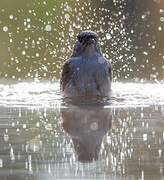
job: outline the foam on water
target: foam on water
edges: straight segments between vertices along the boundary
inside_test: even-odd
[[[20,82],[22,83],[8,84],[4,83],[6,84],[0,84],[0,105],[3,106],[15,106],[36,107],[48,107],[50,108],[56,106],[60,106],[62,102],[62,96],[60,92],[59,82],[52,83],[48,82]],[[113,96],[124,100],[122,101],[112,100],[112,103],[111,103],[105,107],[114,107],[112,106],[122,107],[131,106],[129,107],[138,106],[160,105],[164,105],[164,84],[160,83],[159,84],[143,83],[129,83],[115,82],[112,86],[113,92]]]

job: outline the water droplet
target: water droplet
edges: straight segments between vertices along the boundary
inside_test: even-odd
[[[0,168],[4,167],[3,166],[3,161],[4,160],[0,159]]]
[[[45,30],[47,31],[51,31],[52,29],[51,25],[46,25]]]
[[[4,32],[7,32],[8,31],[8,27],[6,26],[4,26],[3,29]]]
[[[23,49],[22,54],[23,55],[27,54],[26,53]]]
[[[160,158],[162,154],[162,150],[160,149],[158,150],[159,156]]]
[[[9,138],[8,134],[4,134],[4,140],[6,143],[9,139]]]
[[[164,17],[160,17],[160,21],[163,22],[164,22]]]
[[[30,18],[27,18],[27,22],[30,22]]]
[[[70,15],[69,14],[65,14],[65,19],[68,21],[70,17]]]
[[[105,63],[105,59],[103,57],[99,57],[98,60],[99,63],[101,64]]]
[[[108,33],[107,32],[106,37],[108,40],[112,38],[110,34]]]
[[[144,55],[148,55],[148,52],[144,51],[143,53]]]
[[[13,15],[11,15],[10,14],[9,19],[13,19]]]
[[[36,53],[36,57],[39,57],[39,53]]]
[[[159,31],[162,31],[162,27],[160,25],[158,28]]]
[[[94,122],[90,124],[90,129],[94,131],[98,129],[98,125],[97,122]]]
[[[143,134],[143,141],[147,141],[147,134]]]

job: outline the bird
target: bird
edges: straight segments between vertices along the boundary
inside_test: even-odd
[[[93,31],[81,31],[77,36],[77,40],[75,43],[73,51],[71,56],[69,60],[67,60],[63,66],[61,75],[60,84],[60,88],[62,92],[64,97],[72,98],[75,97],[84,97],[88,98],[93,97],[110,97],[111,90],[112,72],[112,68],[110,63],[106,60],[102,54],[99,43],[99,38],[97,33]]]
[[[108,133],[111,128],[112,124],[112,112],[113,111],[108,108],[104,108],[103,106],[99,105],[96,106],[83,104],[76,104],[69,106],[69,108],[61,108],[62,126],[66,133],[67,132],[72,140],[73,146],[74,144],[74,149],[77,156],[78,161],[85,163],[86,162],[91,162],[98,159],[100,152],[101,146],[103,139],[107,132]]]

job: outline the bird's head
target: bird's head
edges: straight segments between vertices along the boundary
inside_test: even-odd
[[[86,46],[93,45],[98,42],[98,35],[94,32],[90,31],[86,31],[81,33],[77,36],[78,41],[82,44],[82,45],[88,47]]]
[[[92,31],[83,31],[85,32],[81,32],[77,37],[77,41],[76,41],[72,56],[79,56],[88,51],[91,50],[94,52],[95,51],[97,53],[101,54],[101,51],[99,46],[98,37],[97,33],[96,33]]]

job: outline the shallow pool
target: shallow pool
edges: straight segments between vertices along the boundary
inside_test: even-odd
[[[120,100],[114,100],[103,103],[69,103],[64,101],[60,94],[59,87],[59,82],[52,83],[48,82],[38,82],[4,83],[0,83],[0,180],[32,180],[36,179],[40,180],[44,179],[48,180],[57,179],[92,179],[131,180],[164,180],[164,84],[157,83],[153,84],[147,83],[113,83],[113,96]]]

